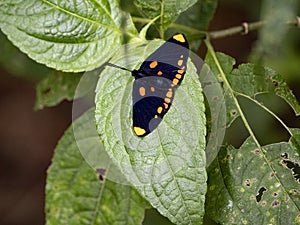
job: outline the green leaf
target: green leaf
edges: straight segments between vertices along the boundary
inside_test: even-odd
[[[290,105],[293,109],[296,115],[299,115],[300,111],[300,106],[296,98],[292,92],[289,88],[287,84],[280,75],[270,68],[252,64],[241,64],[238,68],[231,70],[234,63],[232,58],[223,54],[217,53],[217,57],[220,64],[226,76],[235,95],[238,96],[240,95],[244,97],[250,98],[256,101],[256,96],[260,94],[267,93],[273,93],[280,97]],[[233,103],[232,96],[227,92],[227,88],[225,85],[225,97],[228,117],[227,118],[228,124],[231,124],[239,115],[234,102]],[[206,61],[211,67],[215,74],[219,74],[218,70],[211,56],[207,55]],[[262,103],[257,102],[257,103],[262,105]]]
[[[73,100],[75,92],[77,85],[81,78],[81,74],[64,73],[57,71],[53,71],[49,74],[38,84],[36,91],[37,91],[37,99],[35,105],[35,109],[38,110],[42,109],[45,107],[49,107],[54,106],[60,103],[63,99],[69,100]]]
[[[228,147],[223,150],[209,175],[209,186],[207,196],[207,206],[206,211],[212,219],[223,224],[299,224],[300,195],[299,180],[300,173],[298,149],[291,142],[284,142],[267,145],[260,150],[252,139],[249,137],[239,149]]]
[[[206,120],[207,134],[206,141],[207,139],[206,150],[206,168],[210,165],[217,155],[219,150],[223,143],[226,130],[226,106],[222,87],[221,86],[212,72],[210,68],[207,64],[201,64],[201,70],[199,75],[199,79],[201,83],[204,95],[205,95],[206,111]]]
[[[240,116],[240,115],[233,100],[232,96],[228,91],[227,86],[224,86],[224,96],[226,107],[227,124],[230,126],[234,120]],[[235,59],[225,54],[221,53],[217,53],[216,56],[225,74],[228,75],[231,73],[235,64]],[[218,80],[222,83],[223,81],[220,77],[220,72],[216,64],[213,59],[212,55],[208,52],[207,56],[206,54],[205,62],[210,66],[211,70]]]
[[[189,61],[187,72],[182,83],[176,92],[172,106],[158,127],[151,133],[143,138],[137,137],[132,130],[132,90],[133,78],[130,72],[108,67],[101,73],[96,92],[96,121],[99,133],[106,150],[113,161],[118,167],[126,178],[153,207],[157,208],[160,213],[176,224],[201,224],[204,211],[204,197],[206,190],[205,151],[205,117],[203,99],[201,88],[195,68]],[[137,43],[129,45],[126,52],[120,50],[112,59],[111,63],[117,64],[130,69],[137,68],[147,56],[160,46],[161,41],[155,40],[146,45]]]
[[[149,0],[134,0],[134,3],[142,10],[145,15],[151,19],[152,19],[158,16],[161,16],[159,24],[160,28],[160,30],[165,31],[168,25],[169,25],[176,20],[179,15],[197,2],[197,0],[177,1],[173,1],[157,0],[153,1]]]
[[[300,106],[298,100],[289,88],[287,84],[283,78],[278,74],[277,74],[271,78],[274,86],[275,86],[275,94],[280,97],[284,99],[292,108],[297,116],[299,116],[300,114]]]
[[[59,142],[56,148],[52,163],[48,171],[46,189],[46,225],[66,224],[71,225],[88,225],[92,224],[97,225],[107,224],[116,225],[129,224],[134,225],[142,223],[144,215],[144,210],[147,204],[134,189],[129,186],[122,185],[114,183],[106,179],[102,183],[98,178],[97,172],[89,166],[82,157],[73,134],[73,127],[71,126],[66,132]],[[74,123],[81,128],[81,135],[89,138],[86,134],[87,124],[93,119],[94,115],[92,111],[88,111]]]
[[[217,1],[215,0],[198,0],[196,3],[180,15],[176,21],[176,23],[177,23],[203,31],[207,31],[210,22],[214,14],[217,5]]]
[[[58,1],[48,0],[44,1],[34,0],[26,0],[22,1],[14,0],[5,0],[0,3],[0,28],[16,46],[36,61],[58,70],[73,72],[92,70],[105,62],[118,46],[122,44],[123,37],[122,28],[131,36],[137,36],[137,33],[131,20],[128,14],[119,10],[118,0],[94,1],[85,0],[75,1]]]
[[[217,58],[223,70],[226,75],[230,73],[233,69],[233,65],[234,66],[236,62],[234,58],[221,52],[217,52],[216,55]],[[216,64],[213,59],[211,54],[208,52],[206,56],[205,61],[210,67],[213,73],[219,78],[220,71],[219,70]]]
[[[299,115],[300,111],[300,106],[296,98],[282,77],[273,70],[271,68],[259,66],[251,64],[242,64],[236,69],[235,69],[229,74],[228,79],[233,89],[239,94],[243,94],[249,96],[254,99],[256,95],[264,93],[274,93],[280,97],[288,103],[293,109],[296,115]]]
[[[297,152],[299,156],[300,154],[300,130],[297,128],[291,128],[289,129],[292,134],[290,141],[293,146]]]
[[[217,5],[217,0],[198,0],[195,4],[185,11],[181,13],[175,22],[175,24],[171,24],[170,28],[167,31],[168,36],[172,35],[179,32],[179,31],[184,32],[190,41],[190,49],[197,51],[199,47],[200,43],[200,39],[204,38],[205,33],[208,29],[209,23],[213,16]]]

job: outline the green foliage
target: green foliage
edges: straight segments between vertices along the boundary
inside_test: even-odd
[[[81,77],[81,74],[64,73],[56,71],[51,71],[53,72],[48,75],[38,84],[37,89],[37,99],[35,105],[35,110],[39,110],[45,107],[49,107],[54,106],[60,103],[63,99],[69,100],[73,100],[76,88]]]
[[[297,100],[282,77],[273,70],[267,67],[263,67],[259,65],[251,64],[242,64],[237,68],[233,70],[233,65],[235,64],[235,60],[233,58],[221,53],[217,53],[217,58],[221,65],[234,92],[236,96],[242,96],[246,98],[250,98],[259,105],[262,104],[256,101],[257,95],[269,93],[273,93],[282,98],[291,106],[297,116],[300,111],[300,106]],[[233,95],[230,95],[229,91],[225,89],[225,93],[228,117],[227,119],[227,123],[230,124],[240,115],[236,107],[236,103],[232,99]],[[206,60],[216,75],[218,72],[212,57],[208,54]]]
[[[209,182],[209,187],[207,195],[207,204],[206,211],[218,222],[222,224],[299,224],[299,210],[300,204],[298,190],[299,192],[299,183],[293,175],[293,171],[285,166],[283,162],[283,155],[287,154],[291,162],[299,161],[299,156],[297,152],[300,146],[295,146],[291,141],[271,144],[263,147],[259,149],[253,140],[249,137],[238,150],[231,146],[221,149],[219,156],[212,165]],[[292,136],[299,142],[299,137]],[[213,210],[219,208],[224,210]],[[299,129],[294,131],[299,133]]]
[[[71,225],[100,224],[123,225],[127,224],[134,225],[139,224],[143,221],[145,209],[148,205],[132,187],[114,183],[108,180],[100,181],[96,172],[86,162],[79,151],[73,131],[72,125],[65,133],[56,147],[52,164],[48,170],[46,190],[46,213],[47,225],[66,224]],[[90,109],[73,124],[73,126],[80,127],[78,135],[82,135],[82,139],[90,139],[85,130],[88,129],[89,121],[93,120],[94,114]],[[105,168],[108,174],[110,168]]]
[[[129,35],[138,35],[128,15],[120,10],[118,6],[118,2],[114,0],[99,2],[86,0],[74,1],[54,1],[26,0],[22,1],[14,0],[6,0],[1,2],[0,9],[0,15],[1,29],[13,43],[30,57],[36,61],[44,64],[54,69],[73,72],[85,71],[93,69],[104,63],[113,52],[112,50],[122,44],[123,35],[121,28],[124,23],[125,28]]]
[[[229,126],[240,115],[243,119],[244,124],[250,135],[250,136],[239,149],[229,146],[223,147],[220,151],[218,156],[209,168],[208,192],[206,198],[206,208],[207,216],[211,218],[215,221],[222,224],[274,224],[298,224],[299,222],[299,172],[299,130],[289,128],[271,111],[255,98],[260,94],[271,93],[275,94],[284,99],[294,110],[295,114],[298,114],[299,105],[295,97],[289,89],[287,85],[277,73],[269,68],[251,64],[241,64],[237,69],[232,69],[234,62],[232,58],[222,54],[216,54],[212,52],[214,54],[207,57],[207,61],[212,67],[216,74],[221,74],[221,79],[228,86],[224,88],[227,111],[229,112],[228,121]],[[291,135],[290,142],[286,142],[276,143],[265,146],[260,145],[250,126],[245,116],[242,108],[237,98],[238,96],[249,99],[269,113],[277,119]],[[225,70],[226,78],[222,77]],[[219,208],[224,210],[213,210]]]
[[[208,224],[202,220],[224,224],[299,224],[300,140],[300,129],[289,126],[260,100],[259,96],[266,94],[279,97],[288,104],[296,115],[300,114],[299,103],[281,74],[263,64],[265,60],[276,56],[278,46],[284,46],[283,41],[288,29],[287,24],[295,14],[296,1],[278,1],[264,0],[261,18],[268,21],[260,31],[260,38],[252,57],[256,63],[245,63],[237,66],[235,59],[222,53],[216,53],[209,39],[204,40],[208,49],[204,64],[199,68],[189,59],[187,73],[176,93],[172,107],[156,130],[143,138],[136,137],[132,130],[132,77],[130,72],[102,65],[107,61],[131,70],[139,67],[143,60],[162,44],[162,39],[146,43],[144,36],[156,36],[147,31],[149,26],[155,27],[162,38],[179,31],[186,33],[193,49],[198,47],[201,35],[206,36],[206,32],[217,5],[217,1],[200,0],[180,1],[152,1],[132,0],[139,13],[148,18],[134,17],[137,23],[150,23],[138,32],[129,12],[121,10],[134,11],[133,7],[120,6],[117,0],[90,1],[16,0],[5,0],[0,3],[0,28],[10,41],[25,54],[21,53],[1,35],[0,62],[17,75],[20,70],[31,74],[26,65],[32,64],[42,80],[37,87],[36,109],[57,105],[64,99],[74,100],[90,93],[96,106],[85,113],[71,125],[58,143],[47,177],[46,194],[46,224],[97,224],[142,224],[145,210],[150,205],[174,224]],[[241,103],[241,99],[245,99],[266,112],[281,124],[291,137],[287,141],[262,145],[256,135]],[[222,131],[212,133],[213,128],[222,125],[222,116],[208,106],[210,102],[223,106],[223,99],[227,114],[226,126],[230,127],[239,117],[249,134],[240,147],[233,147],[232,143],[225,143],[217,154]],[[217,85],[217,89],[225,95],[214,93],[204,98],[203,94],[211,85]],[[32,62],[27,56],[53,70]],[[211,165],[209,155],[216,157]],[[212,76],[215,80],[206,80],[205,76]],[[85,74],[79,73],[99,69]],[[101,159],[105,163],[99,167]],[[102,171],[99,176],[97,169]],[[16,62],[12,59],[21,59]]]
[[[150,0],[136,0],[134,1],[140,10],[141,10],[151,19],[156,18],[154,17],[160,16],[159,29],[161,31],[165,31],[168,25],[169,25],[176,20],[179,15],[197,2],[196,0],[178,1],[174,1],[154,0],[156,1]]]

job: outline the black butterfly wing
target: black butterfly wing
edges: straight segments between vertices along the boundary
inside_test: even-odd
[[[131,73],[135,78],[133,86],[133,129],[137,136],[145,136],[153,131],[158,126],[162,119],[169,109],[173,100],[176,87],[179,85],[183,78],[186,70],[186,65],[189,54],[188,43],[186,37],[182,34],[176,34],[168,40],[145,60],[142,64],[139,70],[135,70]]]
[[[171,104],[173,97],[173,88],[171,87],[172,83],[170,80],[162,77],[152,76],[140,78],[135,80],[133,86],[133,129],[137,136],[144,136],[150,133],[158,126],[166,112],[167,112]]]

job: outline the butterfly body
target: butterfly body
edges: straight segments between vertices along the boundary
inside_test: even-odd
[[[142,64],[138,70],[131,71],[135,79],[133,85],[133,129],[136,135],[140,137],[146,136],[154,130],[160,123],[165,114],[168,112],[172,103],[174,96],[174,92],[183,79],[186,69],[186,65],[189,54],[189,46],[186,37],[182,34],[175,34],[160,47],[149,56]]]

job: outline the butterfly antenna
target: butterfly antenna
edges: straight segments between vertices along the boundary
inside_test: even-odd
[[[132,71],[124,67],[119,66],[108,62],[103,65],[105,66],[109,66],[120,69],[127,71],[132,72]]]

